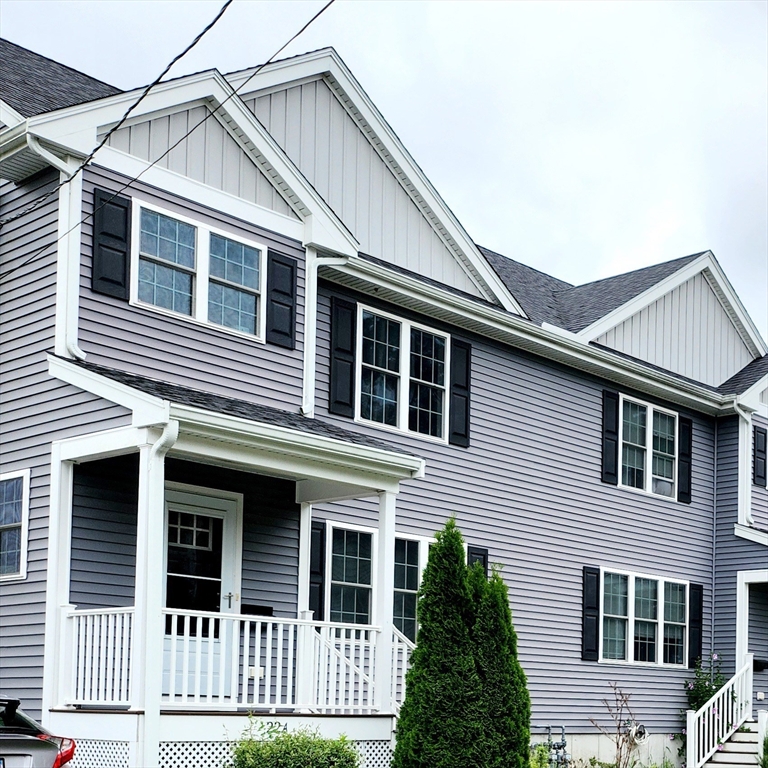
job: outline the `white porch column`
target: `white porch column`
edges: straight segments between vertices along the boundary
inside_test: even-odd
[[[170,421],[164,428],[162,433],[154,443],[145,445],[140,448],[136,562],[135,608],[133,635],[133,661],[131,675],[131,692],[132,709],[141,711],[139,730],[138,764],[143,768],[155,768],[158,764],[160,735],[159,728],[163,665],[163,583],[164,503],[165,496],[164,465],[165,455],[178,437],[179,422]]]
[[[380,713],[392,713],[392,646],[393,642],[394,572],[396,499],[395,492],[380,492],[379,497],[379,524],[377,558],[376,601],[374,621],[382,630],[376,646],[374,704]]]

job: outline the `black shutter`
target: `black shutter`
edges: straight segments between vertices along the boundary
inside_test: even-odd
[[[589,661],[597,661],[599,656],[600,630],[599,626],[600,604],[600,568],[585,566],[583,570],[583,615],[582,638],[582,660]]]
[[[314,619],[320,621],[325,620],[324,614],[325,552],[325,533],[326,527],[324,521],[312,521],[311,534],[309,587],[309,609],[314,611]]]
[[[692,436],[693,424],[691,419],[683,417],[679,417],[679,426],[678,475],[678,501],[685,503],[691,503],[692,497],[691,481],[692,471]]]
[[[602,482],[618,486],[619,467],[618,462],[619,432],[619,395],[615,392],[603,390],[603,412],[602,429],[603,433],[602,454]]]
[[[296,286],[297,264],[296,260],[270,250],[268,254],[267,279],[267,297],[266,342],[289,349],[294,349],[295,345]]]
[[[467,565],[471,567],[476,562],[481,562],[486,578],[488,574],[488,562],[489,556],[488,549],[470,545],[467,548]]]
[[[92,291],[127,301],[129,296],[131,202],[129,198],[115,196],[111,193],[100,189],[95,189],[94,193]]]
[[[331,303],[331,343],[329,412],[350,418],[354,418],[355,388],[355,364],[357,307],[355,303],[333,297]]]
[[[465,342],[454,339],[451,345],[450,413],[449,418],[449,444],[465,447],[469,447],[470,435],[470,400],[471,378],[471,345]]]
[[[766,488],[767,480],[767,454],[768,432],[765,428],[755,426],[753,430],[753,484]]]
[[[688,668],[694,668],[697,660],[701,658],[702,654],[703,628],[703,586],[699,584],[690,584],[689,595],[689,629],[688,652]]]

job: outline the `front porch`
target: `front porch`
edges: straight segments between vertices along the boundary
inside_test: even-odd
[[[134,426],[62,441],[52,447],[52,493],[43,722],[90,745],[105,739],[129,746],[126,758],[113,765],[164,766],[161,746],[172,732],[176,741],[198,743],[202,731],[223,742],[240,734],[250,712],[297,723],[321,719],[328,734],[354,731],[389,741],[402,693],[411,642],[394,627],[395,510],[399,482],[423,474],[423,460],[324,425],[300,423],[300,430],[166,402],[167,423],[159,427]],[[343,558],[357,560],[358,577],[343,576],[331,592],[330,575],[317,596],[317,580],[312,578],[313,504],[374,497],[378,511],[367,533],[351,536]],[[331,536],[323,541],[324,559],[333,560]]]

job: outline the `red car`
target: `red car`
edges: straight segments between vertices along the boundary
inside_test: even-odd
[[[0,768],[64,768],[70,764],[75,752],[75,743],[72,739],[54,736],[19,709],[20,700],[0,696]]]

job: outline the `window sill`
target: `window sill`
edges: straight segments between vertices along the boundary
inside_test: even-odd
[[[664,502],[678,504],[678,500],[676,496],[666,496],[630,486],[628,486],[621,484],[617,484],[619,489],[640,495],[647,498],[657,499]]]
[[[449,443],[447,438],[440,438],[422,433],[408,430],[395,426],[387,425],[379,422],[367,420],[361,417],[357,416],[353,419],[355,423],[378,429],[391,433],[427,441],[435,444],[447,446]]]
[[[192,316],[180,313],[137,300],[130,300],[129,305],[136,308],[145,310],[156,314],[188,323],[194,326],[224,333],[225,335],[232,336],[242,339],[261,344],[265,344],[265,339],[264,337],[235,330],[225,326],[205,321],[202,321]]]
[[[0,583],[13,582],[23,581],[27,578],[27,574],[23,572],[22,573],[12,574],[0,575]]]
[[[653,662],[648,662],[630,661],[607,659],[598,659],[598,663],[607,666],[613,666],[632,667],[652,669],[669,669],[688,670],[687,664],[668,664]]]

